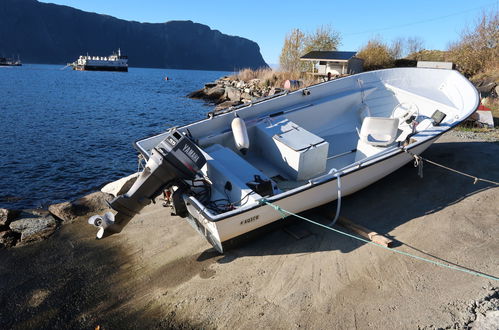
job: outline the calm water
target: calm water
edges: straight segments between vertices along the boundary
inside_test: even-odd
[[[129,73],[99,72],[81,72],[50,65],[26,65],[15,68],[0,68],[0,207],[13,208],[46,207],[52,203],[69,200],[99,189],[106,183],[137,171],[136,151],[132,148],[132,141],[161,132],[169,127],[186,123],[202,118],[212,109],[201,101],[188,99],[185,95],[226,74],[225,72],[130,68]],[[172,80],[164,81],[166,75]]]

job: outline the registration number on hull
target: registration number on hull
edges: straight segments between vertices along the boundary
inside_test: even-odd
[[[240,224],[241,225],[242,225],[255,221],[259,219],[259,215],[255,215],[255,216],[249,218],[241,221]]]

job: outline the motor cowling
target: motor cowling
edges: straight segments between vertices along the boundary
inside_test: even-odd
[[[110,207],[119,212],[115,215],[113,223],[107,223],[99,238],[106,236],[110,234],[120,232],[122,229],[131,219],[135,215],[165,189],[173,185],[181,180],[191,180],[195,178],[197,173],[206,162],[205,158],[198,147],[188,138],[176,130],[172,130],[163,141],[153,148],[144,169],[139,176],[128,192],[123,195],[118,196],[109,203]]]

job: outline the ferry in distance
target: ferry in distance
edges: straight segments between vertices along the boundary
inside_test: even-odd
[[[118,52],[106,57],[97,56],[81,55],[75,62],[67,64],[75,70],[84,71],[111,71],[128,72],[128,57],[121,54],[120,48]]]
[[[0,57],[0,66],[22,66],[22,63],[19,58],[16,60],[10,58]]]

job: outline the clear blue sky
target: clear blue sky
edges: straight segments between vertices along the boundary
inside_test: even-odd
[[[450,42],[458,40],[460,34],[466,26],[473,25],[482,12],[498,12],[499,0],[463,0],[375,1],[335,1],[331,0],[299,1],[290,0],[286,1],[256,0],[252,1],[224,0],[215,1],[199,0],[185,0],[179,1],[165,0],[40,0],[46,2],[66,5],[87,11],[110,15],[122,19],[154,23],[176,20],[189,20],[207,25],[228,35],[236,35],[250,39],[258,43],[266,63],[273,64],[277,63],[286,33],[297,27],[306,32],[313,32],[318,26],[328,24],[341,34],[343,40],[338,50],[357,51],[371,38],[379,36],[387,43],[398,37],[420,37],[424,42],[424,48],[445,50]]]

